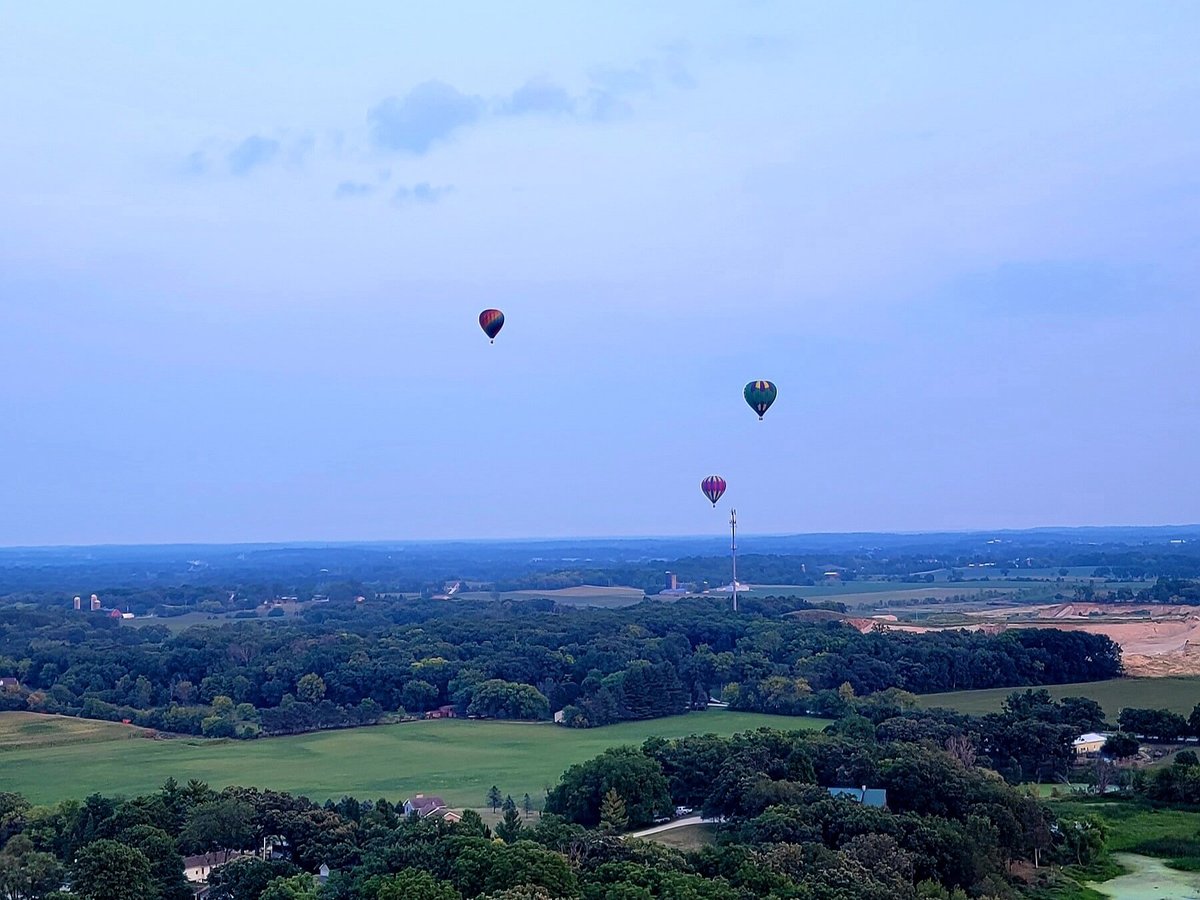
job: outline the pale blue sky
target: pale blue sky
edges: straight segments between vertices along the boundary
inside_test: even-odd
[[[712,533],[725,527],[697,487],[707,473],[723,474],[747,532],[950,529],[1072,524],[1197,522],[1198,358],[1200,259],[1200,5],[1192,3],[459,3],[408,3],[0,3],[0,544]],[[760,424],[740,398],[742,384],[758,377],[779,383],[778,404]],[[493,347],[474,321],[484,306],[504,308],[509,323]]]

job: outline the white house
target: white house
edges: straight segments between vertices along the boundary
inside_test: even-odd
[[[1093,732],[1082,734],[1073,741],[1073,748],[1076,755],[1089,755],[1099,753],[1107,741],[1107,735],[1100,733]]]
[[[184,873],[187,880],[194,883],[206,883],[212,871],[235,859],[247,854],[240,851],[232,851],[230,852],[211,852],[199,855],[186,857],[184,861]]]

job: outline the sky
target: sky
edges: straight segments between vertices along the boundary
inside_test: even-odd
[[[744,533],[1015,528],[1048,525],[1200,522],[1198,359],[1200,259],[1200,5],[1193,3],[726,2],[484,3],[0,3],[0,545],[705,534],[722,532],[732,505]],[[750,379],[774,380],[780,398],[761,423],[740,397]],[[484,307],[503,308],[507,325],[491,346],[475,321]],[[716,472],[730,487],[717,511],[700,495],[699,480]]]

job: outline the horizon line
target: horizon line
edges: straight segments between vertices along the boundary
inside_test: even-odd
[[[690,541],[725,540],[727,536],[723,532],[711,534],[652,534],[435,538],[291,539],[272,541],[216,541],[114,542],[74,544],[0,544],[0,551],[28,551],[194,547],[331,547],[418,544],[479,544],[629,541]],[[808,538],[874,536],[911,537],[950,535],[963,536],[990,534],[1028,534],[1051,531],[1105,531],[1109,530],[1158,531],[1176,529],[1185,531],[1200,530],[1200,523],[1166,523],[1150,525],[1115,524],[1097,525],[1047,525],[1018,528],[1011,527],[884,531],[879,530],[804,532],[744,532],[744,538]]]

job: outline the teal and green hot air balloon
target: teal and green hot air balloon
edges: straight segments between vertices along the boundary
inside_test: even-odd
[[[744,389],[744,397],[748,405],[757,413],[760,420],[775,401],[777,394],[777,388],[771,381],[757,380],[747,384]]]

